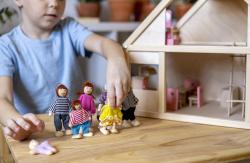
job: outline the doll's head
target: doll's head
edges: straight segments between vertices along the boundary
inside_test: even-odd
[[[80,110],[81,108],[80,100],[74,100],[72,103],[72,109],[75,110]]]
[[[68,88],[62,84],[61,84],[59,85],[58,85],[56,89],[56,93],[58,97],[66,97],[68,93]]]
[[[84,94],[86,94],[91,95],[93,91],[93,84],[90,82],[88,81],[84,83],[83,88]]]
[[[39,146],[39,142],[33,139],[33,140],[30,141],[29,146],[30,150],[36,149],[35,148],[38,144]]]

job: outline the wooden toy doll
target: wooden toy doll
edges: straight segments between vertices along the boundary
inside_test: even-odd
[[[98,103],[97,115],[97,119],[99,122],[99,119],[101,112],[102,107],[106,104],[107,99],[107,95],[106,86],[105,84],[105,88],[104,93],[103,91],[99,97],[98,101],[99,105]]]
[[[137,104],[139,100],[135,96],[132,90],[131,88],[128,94],[122,104],[122,110],[123,118],[122,127],[127,128],[131,127],[131,126],[135,127],[140,125],[140,123],[136,118],[134,114],[136,107]]]
[[[79,100],[74,100],[72,104],[72,111],[70,113],[70,118],[69,125],[72,129],[72,134],[73,134],[72,138],[74,139],[78,139],[82,138],[84,136],[88,137],[89,136],[93,136],[93,133],[91,132],[89,132],[91,118],[89,114],[86,110],[82,108]],[[79,132],[80,128],[82,128],[83,134],[83,136]]]
[[[34,155],[39,154],[48,155],[52,155],[56,153],[57,153],[57,152],[56,148],[55,148],[49,144],[49,142],[47,140],[42,142],[42,143],[39,144],[39,142],[33,139],[32,139],[29,144],[29,149],[30,149],[29,153]]]
[[[57,98],[54,103],[52,103],[48,110],[51,117],[52,113],[54,114],[54,123],[56,131],[55,136],[63,136],[64,134],[63,130],[62,129],[62,124],[66,132],[64,133],[67,135],[71,135],[71,130],[69,126],[68,127],[69,119],[69,113],[71,106],[71,102],[69,98],[67,97],[68,93],[68,91],[67,87],[62,84],[61,84],[57,86],[56,90]]]
[[[117,126],[122,124],[122,115],[121,108],[118,107],[112,108],[110,105],[106,104],[102,107],[101,113],[99,119],[100,121],[99,126],[100,130],[104,135],[108,135],[110,130],[111,133],[118,133]]]
[[[81,103],[81,105],[91,116],[95,114],[96,110],[95,104],[94,102],[94,98],[92,94],[93,92],[93,84],[90,82],[88,81],[83,84],[83,92],[80,96],[79,99]]]

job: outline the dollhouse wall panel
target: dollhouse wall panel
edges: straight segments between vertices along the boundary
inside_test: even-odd
[[[166,106],[166,101],[167,97],[166,99],[167,84],[166,82],[167,82],[166,66],[167,66],[166,62],[167,62],[166,58],[167,58],[165,53],[163,52],[161,52],[157,55],[159,55],[159,67],[158,74],[161,74],[157,76],[159,76],[158,85],[158,92],[159,96],[158,94],[159,100],[159,112],[162,113],[166,112],[167,107]]]
[[[140,36],[134,43],[134,45],[144,45],[142,46],[151,45],[164,45],[165,43],[165,11],[164,9],[161,13],[152,23]]]
[[[209,0],[189,19],[188,19],[186,23],[178,24],[181,29],[181,37],[183,42],[242,42],[247,42],[247,4],[242,0]]]
[[[249,52],[247,56],[246,71],[246,99],[245,114],[245,121],[249,123],[250,123],[250,83],[249,85],[250,81],[250,54]],[[247,34],[248,38],[248,45],[246,46],[250,47],[250,4],[248,4],[248,36]]]
[[[159,57],[158,53],[154,52],[129,52],[129,59],[130,63],[143,64],[159,64]]]
[[[143,112],[159,112],[158,107],[158,91],[152,90],[133,89],[133,91],[135,95],[139,100],[139,103],[138,103],[136,111]]]

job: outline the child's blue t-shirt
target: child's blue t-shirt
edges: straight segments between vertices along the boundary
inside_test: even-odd
[[[55,88],[59,84],[63,84],[69,88],[69,96],[75,98],[76,93],[82,90],[81,86],[84,78],[79,63],[79,56],[85,56],[84,41],[93,33],[85,27],[81,25],[71,18],[67,18],[60,21],[47,40],[35,40],[28,37],[23,33],[21,28],[18,26],[8,33],[0,37],[0,76],[5,76],[12,77],[14,90],[14,104],[18,112],[22,114],[29,113],[45,113],[48,109],[50,105],[54,100],[56,96]]]

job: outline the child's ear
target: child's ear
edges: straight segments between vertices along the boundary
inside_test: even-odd
[[[14,1],[19,8],[21,8],[23,5],[23,0],[14,0]]]

